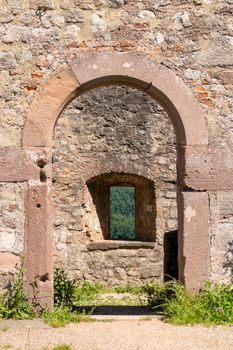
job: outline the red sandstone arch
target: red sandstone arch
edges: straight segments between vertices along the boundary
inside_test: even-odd
[[[201,107],[186,85],[170,70],[143,56],[137,56],[131,53],[102,52],[74,60],[69,66],[65,65],[48,80],[29,108],[23,133],[22,145],[27,153],[47,154],[49,160],[51,151],[53,132],[57,119],[64,108],[72,99],[89,90],[101,86],[120,84],[125,84],[144,91],[159,102],[165,109],[173,123],[177,138],[179,191],[178,196],[179,250],[179,263],[180,279],[185,282],[189,289],[198,289],[205,279],[209,277],[209,204],[207,192],[203,192],[203,179],[205,184],[205,174],[200,183],[196,179],[196,172],[192,169],[193,165],[192,154],[199,154],[201,159],[205,157],[205,150],[208,143],[208,131]],[[52,261],[52,245],[51,202],[50,198],[51,186],[51,159],[42,170],[47,174],[47,181],[39,179],[28,182],[28,190],[26,212],[26,227],[25,250],[28,280],[32,282],[36,275],[42,276],[39,284],[41,301],[48,306],[52,305],[53,294]],[[186,149],[189,156],[189,163],[186,170]],[[191,184],[196,191],[187,191]],[[186,191],[182,192],[183,187]]]
[[[157,64],[148,58],[137,56],[131,53],[104,52],[74,60],[69,66],[65,65],[51,78],[47,81],[42,90],[33,102],[29,109],[23,135],[22,146],[39,147],[51,146],[54,127],[57,119],[65,106],[75,97],[89,90],[99,86],[119,84],[126,84],[145,91],[153,98],[157,100],[165,109],[173,123],[177,137],[177,143],[180,145],[204,145],[208,144],[208,134],[205,119],[203,115],[202,110],[195,98],[185,84],[169,69],[161,65]]]

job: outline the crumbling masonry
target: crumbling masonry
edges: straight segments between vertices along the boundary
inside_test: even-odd
[[[115,284],[127,283],[155,278],[164,279],[164,234],[178,229],[178,252],[179,278],[192,290],[197,290],[205,280],[228,281],[233,278],[233,142],[232,101],[233,70],[233,27],[232,22],[233,2],[205,0],[176,1],[72,0],[3,0],[0,17],[1,52],[0,57],[0,209],[0,285],[4,285],[12,274],[21,254],[25,256],[27,279],[30,283],[38,275],[41,302],[52,306],[53,266],[63,267],[72,277]],[[134,184],[138,195],[136,219],[140,235],[137,241],[110,241],[107,235],[107,187],[120,182]]]

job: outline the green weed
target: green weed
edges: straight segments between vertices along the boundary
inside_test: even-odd
[[[65,306],[71,308],[74,302],[75,298],[75,284],[76,284],[75,280],[71,280],[69,279],[64,271],[60,269],[55,269],[54,276],[54,304],[57,306]]]
[[[0,297],[0,316],[5,319],[13,318],[16,319],[30,319],[34,317],[35,313],[32,306],[28,302],[26,290],[24,280],[24,261],[22,257],[17,271],[14,276],[13,280],[5,289]]]
[[[182,288],[183,286],[177,282],[171,281],[164,283],[164,284],[158,281],[151,281],[142,286],[142,291],[145,295],[147,300],[148,305],[149,305],[155,308],[157,312],[164,311],[164,307],[168,300],[170,300],[175,294],[177,289]]]
[[[71,345],[66,344],[63,344],[59,345],[55,345],[57,346],[53,347],[53,350],[73,350],[73,347],[69,346]]]
[[[85,281],[84,282],[77,284],[76,283],[75,291],[74,296],[75,294],[75,306],[80,306],[94,304],[95,302],[96,297],[102,292],[104,288],[102,284],[98,283],[92,283]]]
[[[64,326],[70,323],[87,322],[91,322],[95,321],[90,317],[90,315],[82,313],[73,312],[67,307],[62,306],[58,307],[55,307],[52,311],[46,310],[42,313],[42,317],[45,322],[51,326],[56,328]]]
[[[143,290],[143,286],[141,285],[131,284],[127,284],[129,285],[121,286],[117,286],[112,288],[112,292],[113,291],[117,293],[124,293],[137,294],[141,294]]]
[[[139,319],[142,321],[149,321],[153,320],[152,316],[143,316]]]
[[[56,269],[54,275],[54,302],[55,306],[64,306],[69,308],[72,310],[74,307],[86,305],[93,303],[95,298],[103,289],[103,285],[99,283],[91,283],[86,281],[78,283],[75,280],[69,279],[64,271],[60,269]]]
[[[233,284],[216,284],[211,282],[207,282],[200,292],[196,294],[189,293],[183,285],[177,282],[161,284],[156,282],[145,286],[144,290],[147,292],[148,302],[156,310],[163,312],[166,321],[178,324],[198,324],[233,325]]]

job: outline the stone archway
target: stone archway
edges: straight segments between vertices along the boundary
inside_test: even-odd
[[[144,91],[163,106],[172,122],[176,133],[178,161],[178,186],[179,262],[180,280],[184,282],[189,289],[198,289],[204,280],[209,277],[209,258],[210,254],[209,241],[209,205],[208,196],[205,191],[205,174],[197,177],[196,167],[202,174],[200,159],[205,160],[208,141],[208,135],[206,123],[200,106],[190,91],[176,75],[168,69],[142,56],[137,56],[131,53],[102,52],[74,60],[69,66],[65,65],[43,86],[42,90],[30,106],[25,124],[22,143],[23,148],[37,166],[37,175],[28,180],[27,206],[26,213],[26,235],[25,242],[27,277],[31,282],[36,275],[40,276],[39,286],[41,301],[49,306],[52,305],[53,288],[52,281],[52,236],[51,213],[52,206],[51,199],[51,151],[53,132],[57,119],[64,108],[72,99],[91,89],[102,86],[119,84],[133,87]]]

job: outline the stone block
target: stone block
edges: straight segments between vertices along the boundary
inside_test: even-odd
[[[208,194],[204,192],[181,192],[179,195],[179,205],[178,210],[185,213],[179,217],[178,240],[179,270],[179,279],[184,282],[188,289],[198,291],[206,280],[208,280],[210,276],[210,211]]]
[[[178,168],[178,180],[180,185],[184,188],[196,190],[227,190],[232,188],[233,178],[233,162],[230,150],[228,148],[209,146],[199,146],[195,147],[187,146],[185,147],[180,147],[179,151]]]

